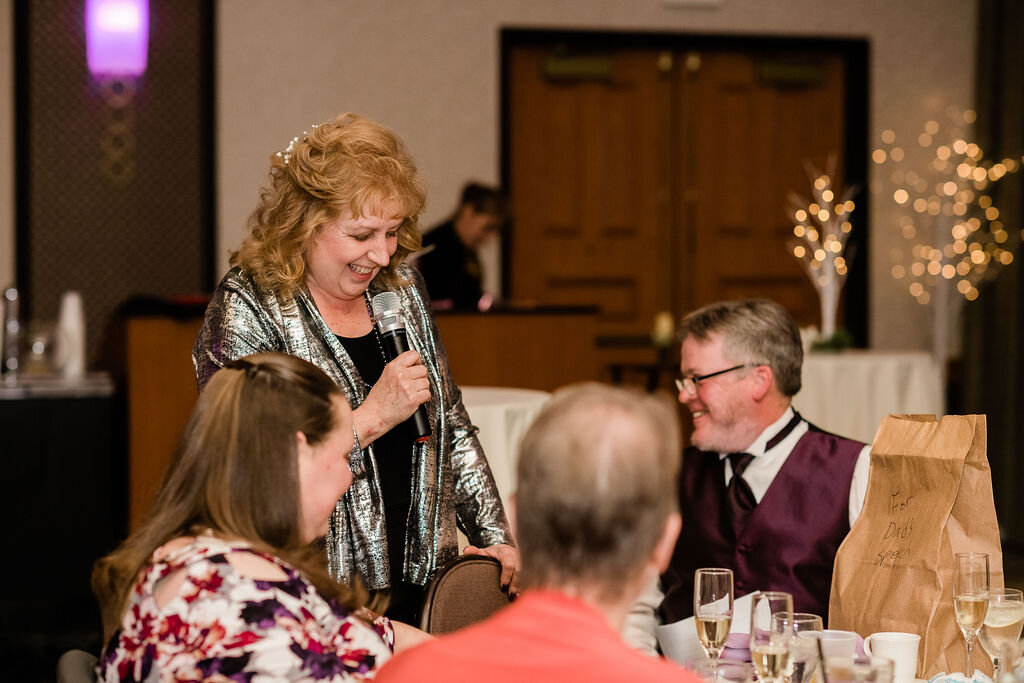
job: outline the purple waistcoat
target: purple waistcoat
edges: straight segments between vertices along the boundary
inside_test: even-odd
[[[795,611],[821,615],[827,624],[829,598],[835,553],[849,530],[849,492],[855,465],[864,444],[830,434],[811,426],[808,432],[799,440],[737,538],[732,529],[726,504],[724,462],[717,453],[704,453],[691,446],[684,452],[679,491],[683,527],[668,571],[662,577],[665,599],[661,607],[666,624],[693,615],[693,578],[695,570],[702,567],[725,567],[734,570],[734,590],[737,597],[759,590],[780,590],[792,593]]]

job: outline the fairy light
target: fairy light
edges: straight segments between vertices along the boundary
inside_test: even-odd
[[[969,137],[968,130],[978,115],[972,110],[960,111],[955,107],[947,107],[947,121],[928,120],[913,138],[901,142],[894,130],[886,129],[880,133],[881,144],[870,154],[874,164],[889,167],[879,175],[885,191],[899,211],[898,228],[909,244],[911,257],[904,260],[902,250],[890,272],[920,304],[931,303],[935,287],[948,286],[969,302],[977,298],[981,281],[995,276],[1000,269],[1014,263],[1013,253],[1024,240],[1024,230],[1006,226],[1004,216],[992,200],[991,185],[1022,169],[1024,156],[1016,155],[994,160],[985,159],[985,151]],[[822,244],[827,251],[833,246]]]

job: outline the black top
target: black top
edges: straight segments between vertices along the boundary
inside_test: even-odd
[[[403,422],[373,442],[384,507],[392,586],[402,580],[407,522],[411,499],[413,441]],[[338,337],[365,382],[373,386],[379,379],[386,364],[375,330],[359,338]]]
[[[423,236],[423,247],[434,246],[432,250],[419,257],[418,267],[424,278],[430,296],[433,301],[451,300],[455,309],[464,309],[475,310],[482,295],[482,280],[480,264],[476,251],[465,246],[456,234],[453,221],[447,221]]]

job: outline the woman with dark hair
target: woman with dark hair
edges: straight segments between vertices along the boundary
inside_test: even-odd
[[[335,383],[311,363],[285,354],[263,353],[229,362],[213,376],[198,401],[145,522],[115,552],[96,563],[92,584],[101,606],[107,643],[98,666],[99,681],[197,680],[218,677],[240,681],[263,675],[279,680],[359,680],[372,675],[393,653],[397,625],[403,638],[415,641],[417,632],[363,610],[365,591],[338,583],[328,573],[321,553],[311,544],[325,533],[336,502],[353,480],[347,461],[353,438],[351,410]]]
[[[501,190],[471,181],[464,186],[458,207],[448,219],[424,234],[423,247],[416,264],[424,279],[435,310],[450,308],[461,310],[488,310],[491,297],[484,299],[482,267],[478,250],[497,236],[507,219],[506,199]]]
[[[390,593],[389,616],[415,624],[426,584],[435,571],[458,555],[457,529],[462,528],[472,545],[465,552],[493,555],[502,563],[502,583],[514,590],[519,558],[489,466],[454,381],[420,275],[403,260],[421,246],[417,219],[424,209],[425,193],[415,165],[398,135],[382,125],[350,113],[314,127],[270,158],[270,178],[249,221],[249,233],[231,260],[233,266],[214,293],[192,353],[200,390],[220,367],[233,358],[271,349],[303,357],[321,368],[338,385],[353,410],[354,437],[350,459],[354,480],[345,498],[338,500],[326,539],[330,572],[343,583],[359,577],[369,589]],[[371,309],[371,298],[383,293],[394,294],[402,312],[410,349],[388,363]],[[422,403],[432,431],[428,441],[415,442],[402,425]]]

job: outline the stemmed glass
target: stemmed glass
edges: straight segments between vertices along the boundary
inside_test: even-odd
[[[855,656],[836,656],[826,657],[823,663],[829,683],[893,683],[893,663],[891,659],[876,657],[853,655]]]
[[[1006,588],[998,588],[989,590],[988,609],[979,636],[980,643],[993,661],[993,673],[992,680],[998,682],[1001,672],[1001,659],[1004,648],[1015,646],[1024,626],[1024,594],[1020,589]],[[1013,662],[1008,662],[1012,671]]]
[[[694,581],[694,614],[698,638],[710,662],[714,678],[717,678],[717,664],[730,630],[733,612],[733,571],[723,568],[701,568],[696,570]]]
[[[965,674],[969,680],[973,678],[972,652],[974,641],[985,620],[989,605],[989,555],[982,553],[957,553],[955,556],[953,593],[956,618],[966,642],[967,661]]]
[[[687,668],[696,674],[698,678],[707,681],[717,681],[721,683],[755,683],[753,666],[747,662],[730,661],[726,660],[713,664],[710,660],[701,659],[687,663]]]
[[[766,683],[780,683],[788,665],[789,649],[792,633],[788,631],[772,633],[772,616],[780,612],[792,612],[792,594],[776,591],[761,591],[754,594],[751,607],[750,642],[751,659],[757,673],[759,682]]]
[[[784,637],[789,640],[789,665],[786,674],[790,683],[804,683],[811,680],[818,658],[817,640],[809,633],[823,631],[823,621],[820,616],[808,613],[778,612],[772,615],[772,639],[777,641]]]

